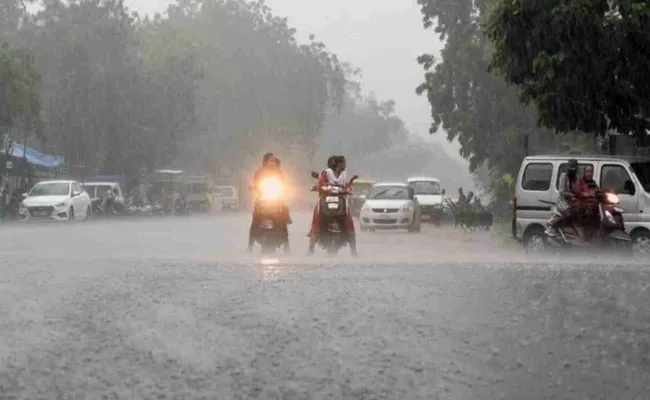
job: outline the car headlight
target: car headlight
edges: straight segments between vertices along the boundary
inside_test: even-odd
[[[21,210],[23,210],[27,209],[27,206],[25,205],[26,204],[21,202],[19,206],[20,211]]]
[[[57,204],[56,203],[55,208],[61,208],[66,206],[66,203],[65,202],[61,202]]]
[[[365,203],[364,203],[361,209],[363,211],[369,211],[371,207],[370,206],[367,202]]]
[[[413,207],[411,203],[406,203],[401,209],[402,212],[409,212],[413,210]]]

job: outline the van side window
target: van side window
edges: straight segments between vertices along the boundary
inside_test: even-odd
[[[561,179],[562,174],[566,173],[568,167],[568,163],[564,163],[559,166],[559,167],[555,185],[556,189],[560,190],[559,189],[560,177]],[[578,176],[577,174],[578,179],[583,176],[584,176],[584,171],[587,166],[591,166],[593,170],[594,166],[593,164],[585,164],[579,163],[578,166]]]
[[[601,168],[600,183],[600,187],[604,189],[611,189],[615,191],[615,193],[620,194],[635,195],[635,189],[629,174],[627,170],[623,166],[610,164],[611,165],[605,165]]]
[[[550,189],[553,170],[553,165],[550,163],[532,163],[527,165],[523,175],[522,184],[522,189],[529,191],[545,191]]]

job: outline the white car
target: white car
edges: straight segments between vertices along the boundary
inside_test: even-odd
[[[438,179],[430,177],[410,177],[407,181],[414,191],[423,215],[428,218],[437,225],[440,225],[443,216],[444,196],[446,192],[443,188],[442,190]]]
[[[74,219],[86,220],[91,214],[91,203],[89,195],[82,188],[81,184],[76,181],[63,180],[59,181],[45,181],[37,183],[26,195],[25,199],[20,203],[19,213],[23,221],[34,220],[76,220]]]
[[[421,228],[421,211],[413,189],[407,183],[376,183],[371,189],[361,210],[360,215],[360,225],[362,231],[381,229],[407,229],[411,232],[419,232]]]

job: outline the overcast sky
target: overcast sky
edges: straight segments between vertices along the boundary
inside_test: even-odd
[[[440,45],[434,32],[424,30],[416,0],[266,0],[277,15],[288,17],[290,25],[298,30],[298,38],[305,40],[311,32],[342,58],[363,70],[362,85],[366,93],[374,92],[380,99],[394,98],[399,113],[411,131],[429,137],[430,111],[426,98],[415,95],[415,87],[423,80],[423,72],[415,59],[421,53],[439,51]],[[126,0],[126,4],[139,11],[149,13],[164,10],[171,0]],[[444,133],[439,133],[432,139],[442,143],[451,154],[458,155],[456,148],[447,143]]]

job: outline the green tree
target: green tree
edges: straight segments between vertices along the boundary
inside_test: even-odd
[[[644,0],[614,0],[610,1],[582,0],[559,1],[555,0],[525,1],[513,0],[497,0],[490,17],[487,31],[495,47],[492,63],[503,75],[506,80],[520,88],[523,101],[534,103],[539,113],[539,122],[545,126],[563,132],[577,130],[600,135],[610,129],[645,137],[650,124],[650,100],[648,96],[650,85],[648,70],[650,63],[650,4]]]
[[[8,128],[19,122],[35,121],[39,118],[40,106],[40,99],[39,90],[40,76],[37,69],[34,56],[27,49],[14,47],[5,42],[0,45],[0,126]]]
[[[297,43],[294,30],[288,26],[286,19],[276,16],[263,1],[211,0],[179,0],[168,9],[167,13],[170,26],[189,35],[198,48],[198,62],[204,73],[198,93],[195,128],[187,144],[186,160],[213,170],[226,163],[236,170],[256,162],[259,154],[267,150],[283,153],[302,154],[313,152],[318,138],[321,134],[323,122],[331,110],[341,106],[344,99],[347,79],[343,64],[324,45],[313,38],[306,44]],[[286,151],[291,148],[303,151]]]
[[[418,94],[426,94],[431,107],[433,121],[430,132],[434,133],[441,129],[446,130],[448,141],[459,140],[461,156],[469,160],[471,172],[486,163],[490,169],[495,169],[503,173],[516,173],[525,154],[523,136],[529,133],[531,146],[540,146],[546,142],[549,133],[537,129],[534,110],[521,104],[514,88],[508,86],[503,78],[488,71],[492,50],[491,43],[480,27],[485,17],[485,11],[491,4],[491,0],[470,1],[466,0],[419,0],[425,28],[433,28],[445,44],[438,61],[433,55],[423,55],[418,60],[425,70],[425,80],[417,89]]]

